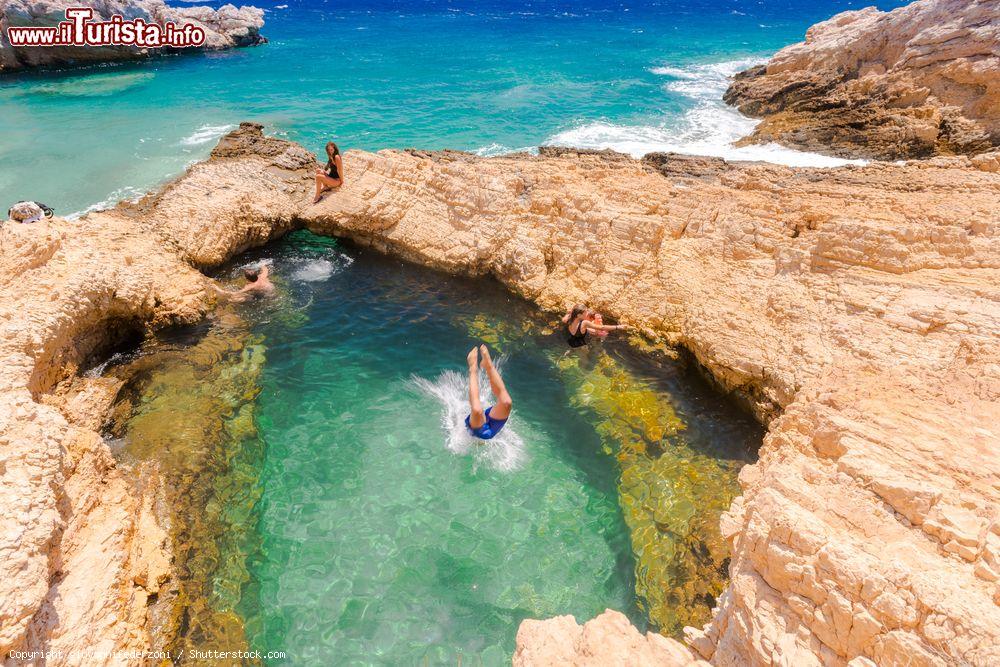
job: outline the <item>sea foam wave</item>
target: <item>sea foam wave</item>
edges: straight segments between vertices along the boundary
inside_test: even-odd
[[[190,135],[181,140],[180,144],[186,146],[197,146],[217,139],[227,132],[235,127],[234,125],[203,125]]]
[[[721,100],[733,74],[764,61],[760,59],[742,59],[725,62],[697,64],[683,67],[659,66],[649,69],[652,73],[668,78],[663,88],[689,98],[694,105],[679,118],[665,121],[657,125],[625,125],[599,121],[586,123],[550,136],[545,143],[550,145],[600,149],[612,149],[638,157],[651,152],[671,152],[719,157],[731,160],[755,160],[800,167],[830,167],[848,164],[865,164],[860,160],[848,160],[794,150],[773,143],[736,147],[735,142],[751,133],[759,121],[746,117]]]

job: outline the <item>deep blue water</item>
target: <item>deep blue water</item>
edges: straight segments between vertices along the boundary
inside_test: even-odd
[[[735,151],[728,143],[749,131],[753,124],[720,104],[727,75],[803,37],[806,27],[839,11],[872,4],[839,0],[648,0],[613,2],[597,0],[520,2],[491,0],[379,2],[282,0],[256,3],[266,9],[266,46],[204,55],[174,56],[138,65],[94,67],[81,71],[9,76],[0,81],[0,205],[27,198],[48,202],[64,214],[139,193],[180,172],[185,165],[206,155],[222,132],[243,120],[262,121],[270,131],[318,149],[332,136],[346,148],[378,149],[394,147],[453,148],[490,154],[553,142],[590,147],[613,147],[637,154],[656,149],[806,162],[816,158],[768,148]],[[883,9],[905,4],[899,0],[878,1]]]

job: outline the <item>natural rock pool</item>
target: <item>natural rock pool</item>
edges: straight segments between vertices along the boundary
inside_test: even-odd
[[[241,265],[263,258],[272,259],[280,298],[227,311],[198,331],[166,335],[144,345],[142,353],[106,371],[127,380],[109,429],[125,462],[159,461],[179,583],[163,624],[183,648],[249,648],[286,652],[293,664],[509,662],[519,621],[569,613],[582,622],[609,608],[622,610],[640,627],[676,634],[684,624],[702,624],[725,582],[727,550],[718,533],[718,516],[738,492],[737,471],[754,456],[763,431],[662,350],[641,351],[620,337],[570,353],[552,318],[490,281],[454,278],[301,232],[222,269],[221,278],[236,276]],[[493,348],[516,406],[502,438],[480,445],[469,442],[455,422],[465,414],[465,353],[479,340]]]

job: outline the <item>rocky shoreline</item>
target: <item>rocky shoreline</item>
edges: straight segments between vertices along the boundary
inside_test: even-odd
[[[890,160],[988,152],[1000,145],[1000,4],[995,0],[920,0],[887,13],[873,7],[845,12],[809,28],[805,41],[782,49],[767,63],[739,74],[723,98],[746,115],[764,119],[745,143],[777,142],[794,148],[842,157]]]
[[[91,2],[76,0],[0,0],[0,74],[27,69],[86,65],[100,63],[138,61],[169,52],[166,48],[142,48],[126,46],[106,46],[13,47],[6,39],[6,29],[11,26],[43,27],[56,25],[65,19],[65,9],[72,7],[92,7],[95,11],[94,21],[107,20],[113,15],[120,15],[130,19],[140,18],[148,22],[162,24],[169,22],[182,26],[190,24],[202,28],[207,36],[203,47],[185,50],[219,50],[263,44],[268,41],[259,33],[264,24],[264,11],[256,7],[227,4],[215,9],[205,6],[176,7],[167,5],[163,0],[113,0],[105,2]]]
[[[769,426],[759,462],[740,473],[743,494],[721,520],[732,545],[731,583],[708,627],[687,632],[689,645],[714,664],[841,664],[852,661],[988,664],[1000,658],[1000,500],[1000,455],[995,448],[1000,359],[1000,226],[1000,154],[834,169],[802,169],[665,155],[639,161],[620,155],[562,150],[492,159],[451,152],[393,151],[346,153],[347,186],[310,206],[314,157],[297,144],[264,136],[259,125],[245,124],[222,140],[211,156],[157,194],[73,221],[3,226],[0,272],[0,433],[5,447],[1,481],[13,492],[0,508],[0,650],[73,647],[80,641],[121,648],[153,647],[154,615],[148,602],[170,579],[169,543],[143,498],[127,483],[97,432],[115,389],[76,373],[102,347],[124,333],[201,320],[213,305],[202,270],[299,227],[342,237],[448,272],[492,277],[547,309],[583,299],[641,328],[647,335],[690,350],[723,389],[750,395],[753,412]],[[518,655],[531,655],[540,630],[552,649],[585,661],[583,638],[522,626]],[[664,663],[682,664],[692,653],[668,639]],[[93,586],[93,571],[104,572],[106,586]]]

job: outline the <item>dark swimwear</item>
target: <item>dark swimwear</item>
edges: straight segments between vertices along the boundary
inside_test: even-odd
[[[333,160],[329,160],[327,167],[327,175],[331,178],[335,179],[339,179],[339,172],[337,168],[336,164]]]
[[[581,347],[587,345],[587,339],[588,333],[585,329],[582,334],[580,329],[583,329],[583,322],[581,321],[575,334],[570,330],[568,328],[569,334],[567,341],[568,345],[573,348]]]
[[[491,439],[499,433],[506,423],[507,419],[496,419],[491,416],[492,406],[485,411],[486,422],[480,427],[476,429],[472,428],[470,423],[471,415],[466,417],[465,423],[472,435],[480,439],[487,440]]]

